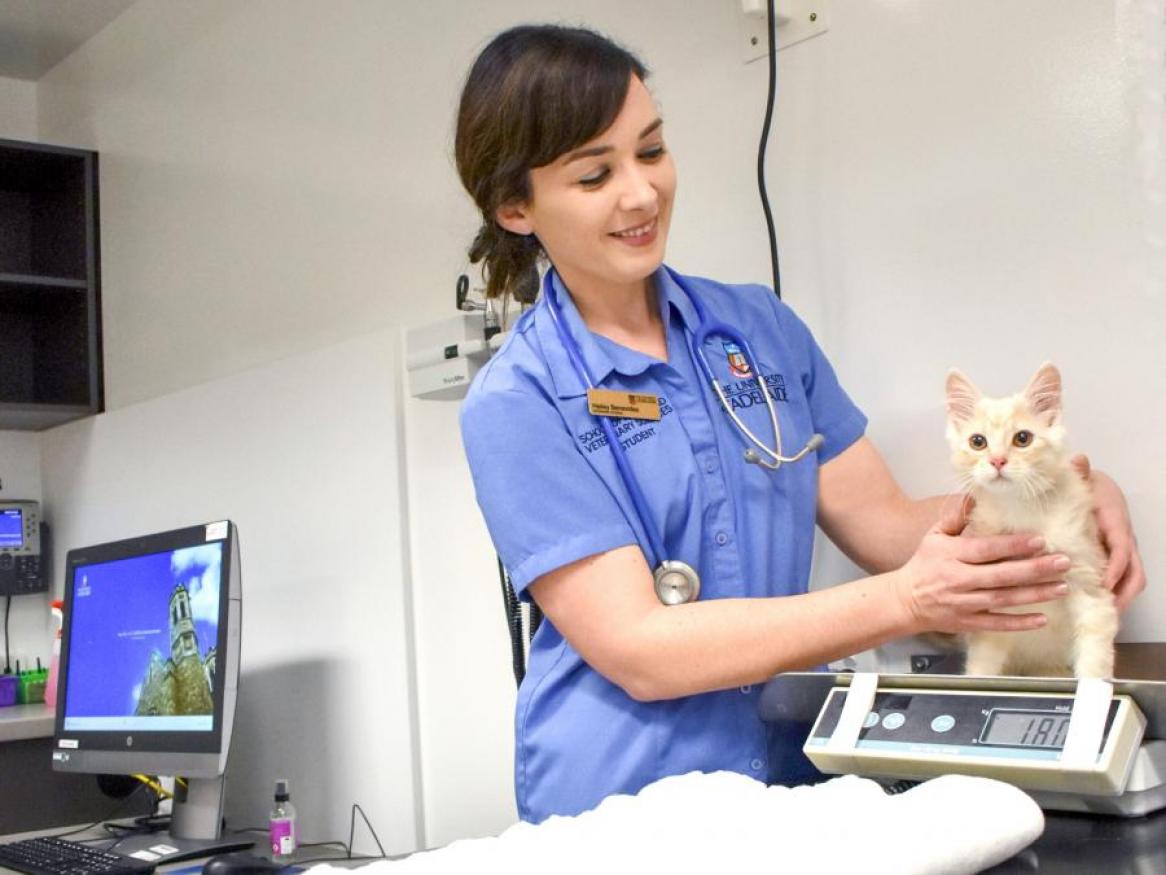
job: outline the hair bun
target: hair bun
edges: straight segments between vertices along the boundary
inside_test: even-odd
[[[486,296],[492,298],[509,294],[521,303],[531,303],[538,294],[538,278],[537,261],[543,250],[535,235],[521,235],[506,230],[490,219],[484,218],[468,252],[471,263],[483,262],[483,276],[486,282]],[[534,277],[534,289],[529,289],[531,273]]]

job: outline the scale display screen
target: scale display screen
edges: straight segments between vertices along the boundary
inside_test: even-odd
[[[1014,710],[994,709],[989,717],[980,739],[981,744],[997,746],[1059,750],[1063,749],[1072,713],[1043,710]]]
[[[856,749],[920,756],[988,757],[995,760],[1058,761],[1062,755],[1072,715],[1073,695],[1015,695],[987,691],[971,695],[939,690],[879,691],[859,733]],[[807,742],[808,747],[826,746],[842,712],[846,689],[832,691]],[[1117,714],[1118,700],[1111,704],[1103,735],[1106,739]]]

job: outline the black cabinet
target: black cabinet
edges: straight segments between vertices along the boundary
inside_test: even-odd
[[[0,429],[39,430],[104,410],[100,306],[97,152],[0,139]]]

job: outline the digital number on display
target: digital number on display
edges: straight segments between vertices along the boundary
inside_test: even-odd
[[[1062,712],[1027,710],[993,710],[980,739],[981,744],[1013,747],[1051,749],[1063,749],[1072,713]]]

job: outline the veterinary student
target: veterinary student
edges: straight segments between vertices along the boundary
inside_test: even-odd
[[[929,631],[1030,630],[1045,622],[1039,611],[1000,613],[1001,608],[1033,605],[1063,596],[1064,557],[1050,554],[1030,536],[959,537],[966,511],[957,497],[907,498],[864,433],[867,424],[804,323],[767,288],[682,275],[663,264],[678,178],[643,63],[623,48],[587,29],[523,25],[499,34],[481,51],[466,77],[457,118],[455,153],[460,178],[483,216],[470,258],[484,264],[488,296],[504,296],[543,258],[550,264],[539,296],[471,386],[460,417],[476,494],[493,541],[520,597],[537,603],[547,618],[534,638],[516,709],[515,783],[519,814],[527,822],[585,811],[612,793],[633,793],[658,778],[690,771],[734,770],[776,784],[805,778],[801,741],[759,720],[758,686],[781,671],[809,669],[904,636]],[[1107,580],[1123,607],[1145,586],[1124,499],[1110,478],[1093,472],[1098,518],[1111,555]],[[870,576],[807,593],[816,525]]]

